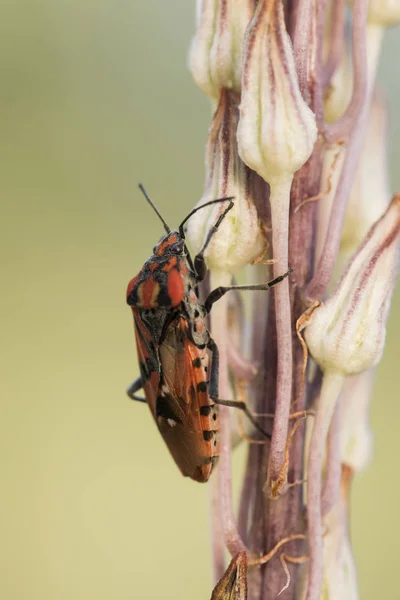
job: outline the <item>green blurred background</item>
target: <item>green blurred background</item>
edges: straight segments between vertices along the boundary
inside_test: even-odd
[[[175,225],[201,195],[203,174],[203,152],[210,115],[208,101],[193,84],[186,67],[187,48],[194,30],[194,2],[179,2],[124,0],[2,0],[0,21],[1,121],[1,207],[2,283],[1,306],[2,398],[1,439],[0,597],[9,600],[207,599],[210,592],[207,498],[208,488],[182,478],[165,449],[146,407],[128,401],[123,390],[137,372],[131,315],[124,298],[126,283],[138,271],[161,232],[161,227],[136,188],[142,180],[170,223]],[[400,597],[397,584],[400,485],[398,481],[399,419],[397,370],[399,346],[400,299],[398,294],[389,323],[386,353],[380,367],[372,413],[376,448],[372,467],[357,479],[354,489],[352,528],[363,599]],[[398,54],[400,47],[397,31],[392,30],[386,40],[380,78],[389,91],[392,113],[391,164],[396,166],[400,145]],[[235,454],[235,466],[239,471],[244,455],[244,447]],[[393,168],[393,189],[400,189],[400,172]]]

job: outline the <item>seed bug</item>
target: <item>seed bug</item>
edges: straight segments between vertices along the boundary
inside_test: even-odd
[[[214,303],[232,289],[243,290],[266,290],[278,283],[289,274],[291,270],[269,282],[250,286],[237,285],[217,288],[210,293],[203,304],[198,299],[197,286],[205,277],[207,270],[204,258],[204,253],[210,241],[234,203],[231,197],[214,200],[192,210],[175,231],[171,230],[141,185],[140,189],[162,222],[166,233],[154,248],[152,256],[145,263],[139,274],[130,281],[127,290],[127,302],[132,308],[140,371],[140,375],[127,390],[129,397],[148,404],[161,434],[182,474],[200,482],[207,482],[219,455],[219,425],[218,404],[236,407],[244,411],[256,428],[267,435],[249,412],[245,403],[219,399],[218,392],[219,355],[218,349],[207,327],[206,318]],[[208,233],[202,248],[193,261],[185,243],[184,225],[192,215],[203,208],[218,203],[227,204]],[[143,388],[145,397],[138,396],[137,392]]]

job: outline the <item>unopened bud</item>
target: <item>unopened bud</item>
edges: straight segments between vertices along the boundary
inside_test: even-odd
[[[372,395],[375,370],[371,369],[347,378],[340,396],[340,419],[341,423],[340,428],[341,433],[340,438],[340,449],[341,463],[351,467],[353,472],[358,472],[366,468],[371,459],[372,451],[372,434],[369,419],[369,408]]]
[[[285,26],[282,0],[260,0],[245,37],[242,89],[238,135],[239,153],[246,164],[258,173],[269,183],[294,174],[310,157],[317,135],[315,116],[304,100],[300,92],[291,42]]]
[[[368,11],[368,22],[381,26],[390,26],[399,23],[400,19],[400,0],[370,0]]]
[[[358,592],[356,568],[350,542],[348,531],[348,526],[345,503],[342,497],[328,515],[324,521],[325,528],[327,533],[324,537],[324,572],[323,579],[324,599],[329,600],[345,599],[348,600],[358,600],[359,596]]]
[[[345,46],[343,53],[342,59],[331,80],[324,99],[324,118],[327,123],[333,123],[343,115],[351,100],[353,88],[353,69],[351,53],[346,40],[342,42]]]
[[[204,255],[209,268],[231,273],[255,260],[264,252],[266,245],[266,238],[253,201],[250,171],[242,161],[237,153],[236,131],[238,118],[237,97],[233,92],[222,90],[219,104],[215,113],[210,129],[206,153],[206,182],[205,191],[198,206],[210,200],[226,197],[234,197],[234,206],[227,214],[207,247]],[[218,203],[198,212],[190,219],[187,230],[187,236],[194,251],[198,252],[202,247],[210,230],[216,223],[220,215],[227,206],[223,203]]]
[[[367,126],[366,137],[355,180],[350,195],[344,223],[340,249],[339,259],[341,263],[352,254],[362,241],[369,229],[384,212],[390,201],[390,195],[388,177],[387,152],[387,109],[385,100],[380,92],[376,89],[371,105]]]
[[[381,358],[385,340],[387,318],[396,276],[398,241],[400,230],[400,195],[396,195],[384,215],[371,229],[350,263],[332,295],[326,302],[315,309],[310,318],[305,333],[305,338],[311,354],[323,371],[331,370],[346,375],[359,373],[376,365]]]
[[[220,87],[240,92],[241,84],[242,46],[245,30],[253,14],[255,6],[255,0],[197,0],[197,30],[191,46],[189,58],[189,66],[196,84],[211,98],[218,99]]]

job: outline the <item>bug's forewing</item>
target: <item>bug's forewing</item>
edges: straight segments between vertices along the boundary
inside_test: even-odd
[[[219,454],[219,421],[217,408],[208,396],[207,385],[207,377],[208,357],[206,349],[198,348],[189,338],[189,325],[184,317],[180,317],[169,326],[164,340],[159,349],[159,353],[162,372],[162,379],[157,399],[157,424],[172,455],[183,474],[201,482],[207,481]]]
[[[151,334],[140,318],[139,313],[133,309],[136,343],[140,369],[146,401],[149,406],[155,420],[156,418],[156,402],[160,380],[159,368],[157,353],[153,344]]]

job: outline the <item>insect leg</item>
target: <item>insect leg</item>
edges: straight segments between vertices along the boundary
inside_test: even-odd
[[[136,379],[132,382],[132,383],[127,389],[126,391],[128,396],[133,400],[134,400],[146,403],[146,399],[136,395],[136,392],[143,388],[143,382],[141,377],[140,377]]]
[[[212,353],[209,387],[209,395],[215,404],[231,407],[242,410],[254,427],[266,437],[270,439],[271,438],[271,434],[265,431],[258,423],[248,408],[245,402],[232,400],[223,400],[218,397],[219,366],[219,353],[218,348],[214,340],[211,337],[208,346],[209,349]]]
[[[293,272],[293,269],[289,268],[287,272],[279,276],[268,282],[263,283],[259,284],[245,285],[241,285],[221,286],[212,291],[206,299],[204,305],[207,312],[210,312],[213,304],[225,295],[228,291],[233,290],[251,290],[255,291],[257,290],[266,291],[280,282]]]
[[[219,392],[219,351],[217,345],[214,340],[210,337],[207,348],[212,352],[212,356],[210,372],[209,389],[209,394],[210,398],[214,400],[218,398]]]
[[[206,239],[201,249],[194,259],[194,266],[196,274],[197,281],[202,281],[206,275],[207,269],[204,258],[204,253],[208,246],[214,234],[217,232],[220,225],[224,219],[226,215],[233,207],[235,202],[228,198],[225,200],[229,200],[229,204],[224,210],[218,218],[214,226],[209,229]]]

